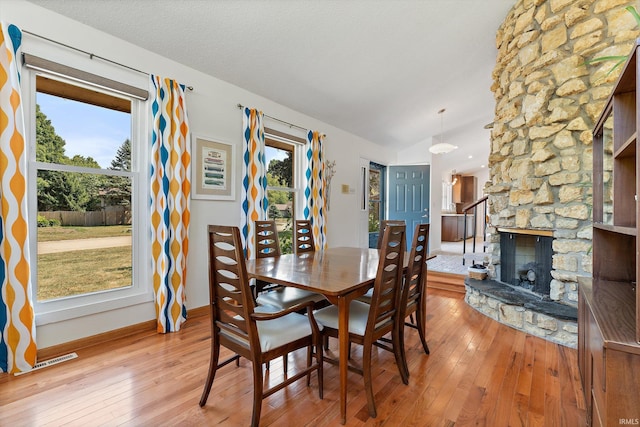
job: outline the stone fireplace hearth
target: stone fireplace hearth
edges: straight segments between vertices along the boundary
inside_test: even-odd
[[[465,282],[466,293],[465,300],[471,307],[501,323],[553,342],[573,348],[577,348],[577,308],[567,305],[543,299],[495,280],[478,280],[467,278]]]

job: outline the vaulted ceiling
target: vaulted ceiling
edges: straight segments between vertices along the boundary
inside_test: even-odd
[[[489,133],[483,126],[493,121],[494,101],[490,89],[496,54],[495,37],[498,28],[516,0],[180,0],[29,0],[36,4],[243,88],[379,144],[400,150],[444,133],[444,140],[460,147],[455,153],[461,170],[473,169],[486,162],[489,148]],[[447,110],[441,117],[437,112],[443,108]]]

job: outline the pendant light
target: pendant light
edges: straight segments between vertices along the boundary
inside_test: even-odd
[[[432,145],[429,149],[430,152],[434,154],[445,154],[450,152],[458,148],[457,146],[448,143],[442,142],[444,141],[443,120],[443,115],[446,110],[443,108],[437,112],[439,113],[441,119],[441,123],[440,142]]]

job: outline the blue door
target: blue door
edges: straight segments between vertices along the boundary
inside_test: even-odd
[[[404,220],[407,226],[406,232],[407,246],[408,250],[410,249],[413,237],[413,233],[416,225],[420,223],[429,223],[430,179],[430,165],[413,165],[411,166],[390,166],[387,168],[388,172],[388,219],[399,220]]]

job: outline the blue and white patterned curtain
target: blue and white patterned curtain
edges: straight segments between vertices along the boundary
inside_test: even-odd
[[[255,239],[255,221],[265,220],[268,207],[268,203],[266,191],[267,186],[265,156],[265,141],[263,121],[263,113],[254,109],[243,107],[243,151],[241,225],[242,235],[246,256],[249,260],[255,257],[254,243]]]
[[[316,248],[326,249],[327,247],[325,214],[326,210],[326,191],[325,168],[322,143],[323,144],[324,135],[318,132],[312,131],[308,131],[307,136],[307,142],[305,146],[306,160],[307,165],[305,175],[305,199],[304,218],[311,220],[314,242]]]
[[[27,204],[27,156],[24,120],[20,84],[20,68],[19,63],[22,32],[17,26],[0,23],[0,372],[16,373],[30,370],[36,362],[37,350],[35,337],[36,331],[32,295]]]
[[[172,80],[151,75],[152,108],[151,173],[151,198],[150,202],[151,218],[153,282],[157,317],[157,331],[161,333],[178,331],[182,323],[186,320],[185,291],[190,215],[190,180],[191,156],[189,138],[189,128],[185,100],[184,87]]]

